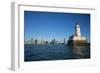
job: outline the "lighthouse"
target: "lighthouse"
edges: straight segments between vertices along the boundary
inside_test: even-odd
[[[74,40],[86,40],[86,37],[83,37],[81,34],[81,30],[80,25],[81,24],[77,23],[76,24],[74,32],[74,36],[73,34],[72,37],[69,39]]]
[[[81,35],[81,31],[80,24],[78,23],[76,23],[74,30],[74,34],[70,36],[68,41],[68,45],[73,45],[71,46],[76,45],[88,45],[89,44],[86,39],[87,38]]]
[[[75,36],[80,37],[81,37],[80,25],[77,23],[75,27]]]

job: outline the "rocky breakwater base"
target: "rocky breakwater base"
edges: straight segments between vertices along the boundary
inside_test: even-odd
[[[85,40],[68,40],[68,44],[66,45],[71,46],[90,46],[90,43]]]

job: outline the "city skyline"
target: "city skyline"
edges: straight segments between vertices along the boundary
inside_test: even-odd
[[[83,36],[85,36],[89,41],[90,39],[90,14],[86,14],[72,13],[66,13],[50,12],[41,12],[37,11],[39,12],[35,11],[24,11],[24,39],[27,40],[31,39],[32,38],[44,38],[42,39],[47,40],[51,41],[50,40],[55,38],[55,39],[59,40],[63,40],[64,39],[68,40],[69,36],[73,34],[74,32],[74,28],[76,23],[79,22],[81,28],[81,32]]]

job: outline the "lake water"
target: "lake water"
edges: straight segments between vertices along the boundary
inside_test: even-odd
[[[82,46],[72,47],[62,44],[52,44],[38,45],[25,44],[24,47],[25,47],[24,50],[24,60],[25,62],[32,61],[36,61],[51,60],[61,60],[76,59],[85,59],[90,58],[90,47],[88,46]]]

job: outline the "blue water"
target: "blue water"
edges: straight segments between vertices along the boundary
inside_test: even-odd
[[[88,46],[82,46],[72,47],[62,44],[52,44],[38,45],[25,44],[24,47],[25,47],[24,50],[24,60],[25,62],[30,61],[36,61],[51,60],[60,60],[75,59],[85,59],[90,58],[90,47]]]

